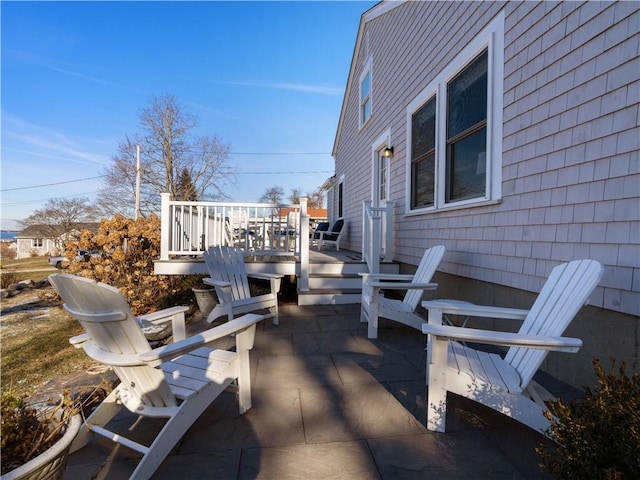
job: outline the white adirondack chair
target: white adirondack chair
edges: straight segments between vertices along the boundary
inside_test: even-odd
[[[215,288],[219,302],[207,317],[209,323],[226,314],[230,321],[236,315],[252,312],[265,308],[269,308],[273,314],[273,324],[278,326],[278,300],[277,295],[280,289],[282,275],[277,274],[257,273],[248,274],[245,266],[244,255],[242,249],[226,246],[218,246],[207,249],[203,255],[210,277],[202,279],[204,283]],[[270,292],[252,298],[249,286],[248,277],[269,280],[270,284]]]
[[[469,398],[517,420],[533,429],[544,433],[550,425],[543,413],[546,409],[544,401],[553,397],[532,379],[549,351],[577,352],[582,344],[582,340],[561,336],[581,307],[585,304],[602,277],[604,269],[598,262],[591,260],[578,260],[555,267],[530,310],[470,305],[453,301],[440,300],[422,302],[423,306],[428,309],[428,323],[423,324],[422,331],[429,336],[427,352],[427,376],[428,390],[427,429],[445,432],[447,391]],[[447,314],[506,319],[524,320],[517,333],[491,331],[442,325],[442,317]],[[511,346],[504,357],[471,348],[460,342]]]
[[[112,367],[121,382],[84,422],[83,427],[72,444],[71,451],[78,450],[88,443],[91,433],[100,435],[136,451],[143,455],[132,475],[131,479],[146,479],[150,477],[194,422],[214,400],[221,393],[237,379],[240,413],[246,412],[251,406],[249,351],[253,346],[256,324],[265,317],[257,315],[248,315],[204,332],[159,348],[151,349],[121,292],[114,287],[70,274],[52,274],[49,279],[64,301],[64,308],[82,324],[86,332],[69,340],[76,348],[82,348],[92,359]],[[124,407],[140,417],[167,418],[166,422],[149,447],[106,429],[108,422]],[[235,352],[210,348],[205,346],[213,341],[235,333]]]
[[[342,217],[336,220],[330,230],[326,231],[318,231],[314,232],[314,238],[311,240],[316,243],[319,252],[324,247],[331,245],[335,247],[338,252],[340,249],[340,242],[343,236],[345,229],[345,223]],[[315,236],[317,233],[317,239]]]
[[[362,287],[361,310],[361,322],[368,322],[368,338],[373,339],[377,338],[379,317],[387,318],[404,324],[420,330],[425,319],[419,315],[416,311],[424,291],[436,289],[438,284],[429,283],[445,253],[445,246],[436,246],[426,250],[414,275],[394,274],[360,274],[363,278]],[[389,289],[408,290],[402,300],[387,298],[382,295],[381,289]]]

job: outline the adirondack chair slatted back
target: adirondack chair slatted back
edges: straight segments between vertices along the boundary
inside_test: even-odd
[[[329,231],[330,233],[324,235],[324,239],[329,240],[335,241],[338,237],[344,226],[344,218],[340,218],[335,221],[335,222],[332,227]]]
[[[222,281],[229,282],[231,286],[233,300],[239,300],[251,297],[244,257],[242,250],[238,248],[224,246],[210,247],[203,255],[210,275],[214,279]]]
[[[561,336],[582,306],[586,304],[592,292],[598,284],[604,272],[602,265],[593,260],[578,260],[557,266],[553,269],[520,329],[519,333],[527,335]],[[504,359],[517,370],[521,378],[521,385],[526,387],[542,363],[548,352],[546,350],[515,347],[511,347]]]
[[[110,365],[130,394],[138,398],[141,403],[152,406],[175,406],[177,402],[161,370],[153,368],[134,360],[134,356],[152,350],[121,292],[117,288],[89,279],[68,274],[53,274],[48,278],[64,302],[64,308],[79,321],[91,339],[83,348],[90,357],[101,363]]]
[[[412,283],[429,283],[431,280],[445,252],[445,247],[441,245],[430,248],[426,250],[414,275]],[[407,291],[403,300],[404,303],[411,306],[411,311],[415,311],[423,295],[423,291],[411,289]]]

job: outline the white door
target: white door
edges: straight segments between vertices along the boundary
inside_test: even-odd
[[[377,207],[384,208],[389,198],[390,169],[391,163],[391,157],[384,154],[391,145],[390,134],[390,129],[380,136],[372,146],[372,206]],[[386,216],[383,215],[381,230],[381,245],[382,253],[386,251]]]

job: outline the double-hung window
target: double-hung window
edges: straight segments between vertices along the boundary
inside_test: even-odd
[[[407,109],[407,136],[409,140],[407,206],[407,213],[418,213],[424,211],[469,206],[476,204],[499,201],[501,194],[502,132],[502,105],[504,16],[500,15],[488,25],[486,29],[459,54],[411,103]]]
[[[371,80],[371,58],[366,64],[360,77],[359,84],[359,91],[360,95],[359,98],[360,102],[359,115],[359,126],[362,127],[368,120],[371,116],[372,112]]]

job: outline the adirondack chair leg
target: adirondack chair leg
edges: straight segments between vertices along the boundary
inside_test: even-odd
[[[371,289],[368,285],[367,280],[368,277],[365,275],[363,275],[362,284],[361,310],[360,321],[362,323],[368,323],[368,319],[369,315],[368,310],[371,300]]]
[[[165,424],[149,448],[149,453],[143,456],[129,479],[145,480],[151,477],[185,433],[211,404],[212,398],[216,398],[233,380],[228,377],[223,383],[210,385],[207,390],[202,391],[197,396],[182,404],[185,408],[180,408],[177,414],[170,418]]]
[[[71,453],[76,451],[87,445],[91,437],[91,433],[89,425],[95,425],[103,427],[117,414],[125,407],[117,399],[120,390],[120,386],[116,386],[111,392],[84,422],[79,432],[72,443],[70,450]]]
[[[438,340],[431,335],[427,336],[427,348],[426,383],[428,387],[427,424],[427,429],[435,431],[444,432],[446,420],[446,403],[447,385],[446,378],[448,347],[448,340],[442,341]],[[442,325],[443,312],[441,309],[431,308],[428,311],[428,323],[434,325]]]
[[[251,386],[250,367],[249,352],[253,347],[256,327],[255,324],[248,329],[240,333],[236,337],[236,351],[238,358],[238,373],[237,378],[239,410],[242,415],[252,407],[251,399]]]
[[[279,277],[270,279],[270,284],[271,292],[277,297],[279,291],[280,293],[281,282],[281,278]],[[270,310],[274,315],[272,322],[273,325],[279,325],[278,301],[276,301],[274,306]]]
[[[172,315],[172,328],[173,340],[176,341],[182,340],[186,338],[186,326],[184,312]]]
[[[435,339],[428,348],[428,354],[431,362],[427,365],[428,385],[427,426],[428,430],[441,432],[445,432],[446,416],[447,376],[447,368],[448,340],[445,339],[441,340]]]
[[[229,321],[233,319],[231,304],[227,303],[226,304],[218,303],[209,314],[207,318],[207,322],[210,323],[214,322],[218,318],[223,316],[227,316]]]
[[[379,307],[378,300],[380,293],[380,289],[376,287],[373,287],[371,293],[371,298],[369,307],[368,330],[368,339],[377,339],[378,334],[379,316]]]

